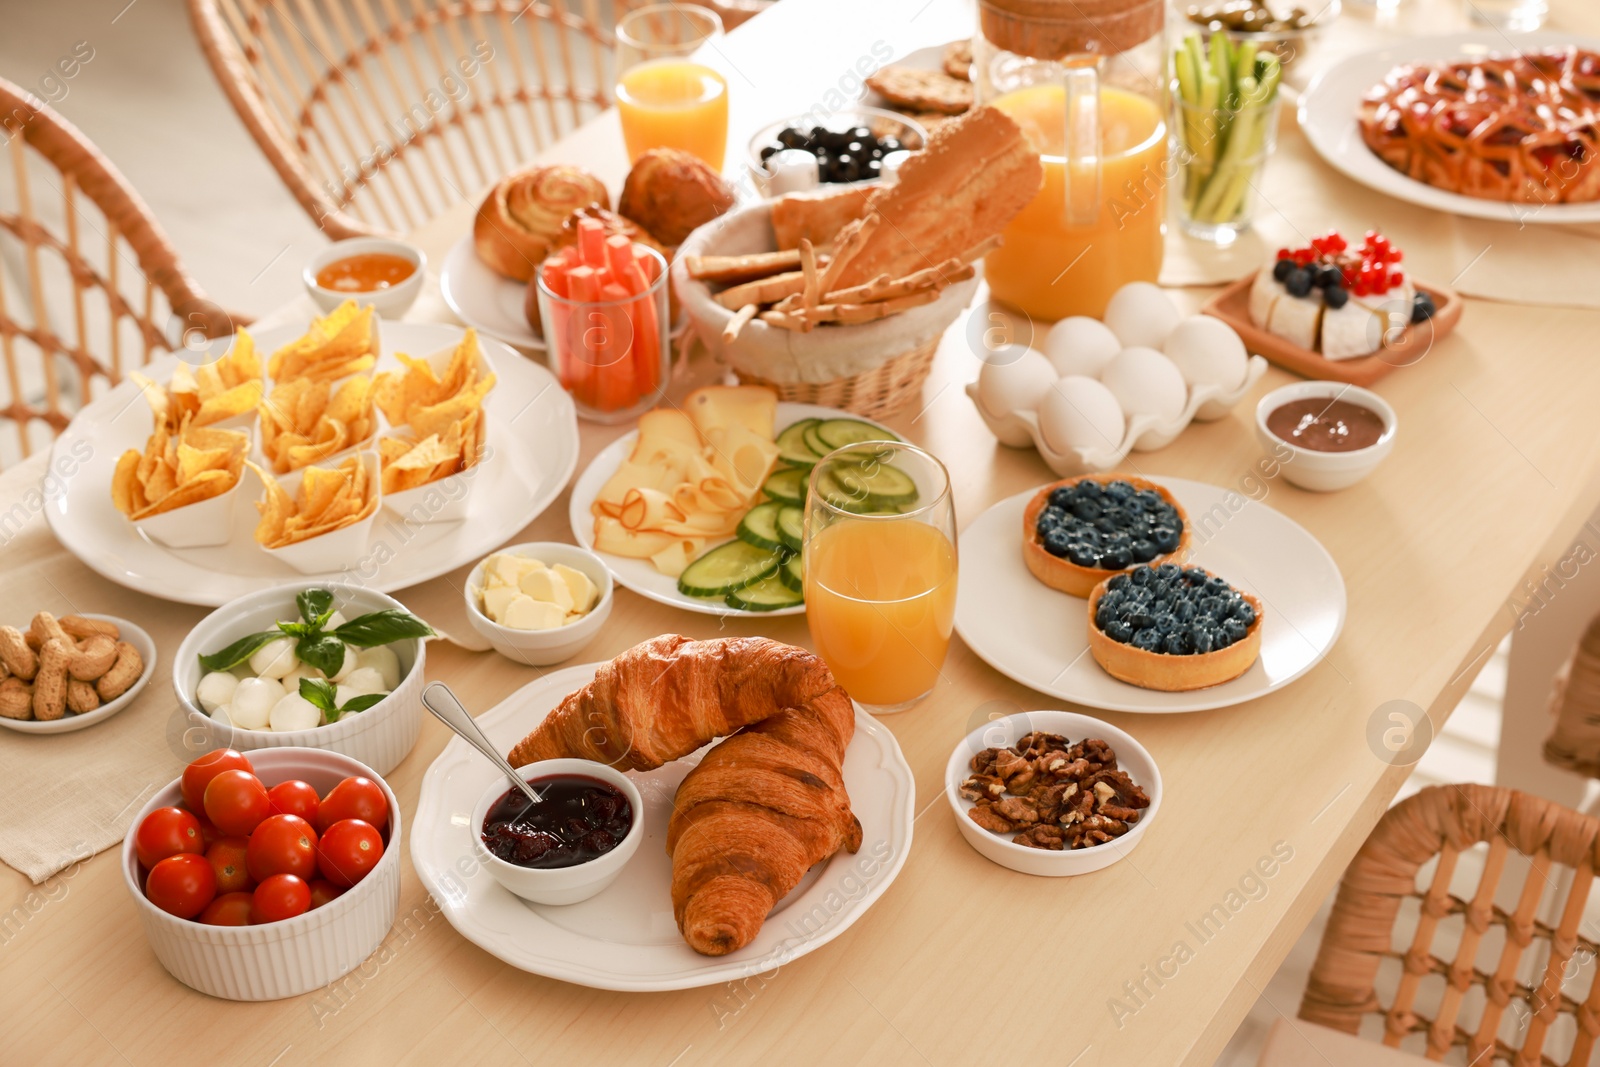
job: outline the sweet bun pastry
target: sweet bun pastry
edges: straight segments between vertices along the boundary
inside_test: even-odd
[[[1245,673],[1259,656],[1264,612],[1260,599],[1232,587],[1226,580],[1202,568],[1169,563],[1158,566],[1144,565],[1108,578],[1093,589],[1088,599],[1088,646],[1093,657],[1111,676],[1142,688],[1171,692],[1195,690],[1227,682]]]
[[[1186,512],[1165,487],[1136,476],[1109,473],[1084,475],[1044,485],[1029,502],[1023,514],[1023,557],[1030,572],[1045,585],[1074,596],[1087,597],[1096,585],[1117,573],[1137,565],[1181,561],[1188,554],[1192,538]]]
[[[638,158],[625,181],[618,205],[620,214],[638,223],[667,246],[677,246],[695,229],[724,213],[734,205],[734,190],[717,172],[689,153],[671,148],[657,148],[645,152]]]
[[[597,203],[593,203],[573,211],[562,222],[551,248],[551,252],[576,244],[578,239],[578,223],[583,219],[597,219],[603,224],[606,236],[619,235],[652,248],[670,260],[670,255],[665,246],[640,224]]]
[[[504,177],[492,190],[479,209],[473,227],[474,244],[479,259],[499,274],[518,281],[528,281],[559,235],[561,224],[574,210],[592,203],[609,208],[610,200],[604,184],[595,176],[580,168],[567,165],[537,165]]]

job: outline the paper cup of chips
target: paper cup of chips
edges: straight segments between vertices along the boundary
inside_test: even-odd
[[[186,418],[191,426],[249,430],[254,421],[256,408],[263,394],[262,368],[253,340],[247,331],[239,330],[226,354],[209,363],[193,368],[186,360],[177,363],[168,382],[163,386],[135,372],[129,375],[141,388],[157,423],[165,422],[172,427],[180,426]]]
[[[175,432],[159,418],[143,452],[128,450],[120,458],[113,473],[111,490],[114,504],[147,537],[173,548],[189,548],[227,543],[231,531],[232,509],[242,477],[250,436],[241,432],[194,426],[185,420]]]
[[[264,551],[304,574],[334,573],[363,556],[382,500],[377,454],[369,452],[351,454],[334,467],[309,466],[279,478],[251,464],[263,484],[266,494],[256,505],[260,515],[254,538]]]
[[[362,307],[350,299],[326,316],[314,318],[306,335],[276,350],[268,360],[267,375],[273,382],[281,383],[302,379],[334,383],[352,375],[369,373],[376,364],[380,349],[378,320],[370,305]]]
[[[335,382],[311,378],[298,378],[279,382],[259,406],[259,447],[264,460],[276,474],[285,474],[313,464],[330,466],[356,450],[370,445],[378,433],[378,419],[372,391],[372,379],[366,374],[356,374]]]

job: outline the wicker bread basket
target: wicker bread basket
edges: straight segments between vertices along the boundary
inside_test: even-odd
[[[716,357],[732,368],[742,382],[772,387],[783,400],[835,407],[872,418],[899,409],[921,393],[941,337],[975,295],[977,278],[949,285],[936,301],[869,323],[850,325],[825,324],[805,333],[782,329],[757,319],[748,323],[733,343],[723,343],[722,332],[734,313],[715,301],[707,284],[689,279],[685,263],[688,256],[733,255],[771,251],[777,247],[767,200],[737,209],[691,233],[680,248],[672,266],[674,288],[700,339]]]

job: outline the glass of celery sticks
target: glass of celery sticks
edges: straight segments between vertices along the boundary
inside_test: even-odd
[[[1205,44],[1198,33],[1189,33],[1174,53],[1175,82],[1172,148],[1182,195],[1177,198],[1182,226],[1190,235],[1222,245],[1231,244],[1253,219],[1264,164],[1275,148],[1281,71],[1279,59],[1269,51],[1259,51],[1253,43],[1232,41],[1225,32],[1213,32]]]

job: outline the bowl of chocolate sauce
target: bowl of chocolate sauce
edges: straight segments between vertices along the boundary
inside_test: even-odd
[[[1294,485],[1313,491],[1335,491],[1355,484],[1377,467],[1393,448],[1398,420],[1391,406],[1374,392],[1352,385],[1327,380],[1294,383],[1270,392],[1258,404],[1256,414],[1257,436],[1271,459],[1279,463],[1283,477]]]

